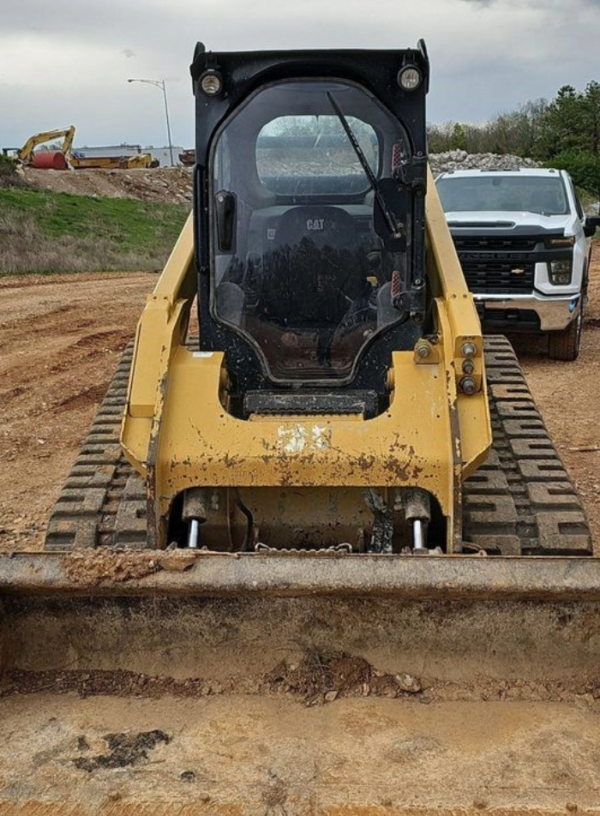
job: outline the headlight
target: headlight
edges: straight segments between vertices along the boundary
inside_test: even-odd
[[[421,83],[422,77],[420,70],[415,65],[408,65],[401,69],[398,74],[398,83],[401,88],[406,91],[412,91],[417,89]]]
[[[573,246],[575,243],[575,236],[570,236],[566,237],[562,236],[560,237],[549,238],[544,241],[546,248],[567,248]]]
[[[572,277],[572,264],[570,260],[561,260],[559,261],[552,261],[548,263],[548,273],[551,284],[556,285],[567,285],[571,283]]]

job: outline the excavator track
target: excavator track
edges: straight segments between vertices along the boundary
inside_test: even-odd
[[[592,551],[591,536],[582,505],[539,414],[511,344],[501,335],[485,339],[485,357],[493,435],[493,447],[487,462],[465,483],[463,493],[464,552],[482,551],[505,555],[589,555]],[[46,550],[67,551],[81,548],[110,547],[139,550],[147,547],[145,490],[143,482],[123,457],[119,443],[119,436],[133,351],[132,344],[124,352],[109,389],[57,502],[49,522],[46,540]]]

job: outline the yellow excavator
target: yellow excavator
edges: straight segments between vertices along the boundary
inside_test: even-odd
[[[289,51],[212,53],[198,43],[191,68],[196,100],[194,209],[153,292],[50,518],[45,552],[0,555],[3,661],[0,736],[13,749],[0,763],[0,813],[156,814],[429,814],[598,812],[600,570],[580,500],[545,429],[509,343],[502,337],[484,339],[427,165],[425,101],[430,77],[427,51],[422,41],[416,48],[390,51]]]
[[[152,159],[150,153],[142,153],[132,156],[101,156],[87,157],[80,155],[72,150],[76,129],[73,125],[66,128],[42,132],[34,135],[27,140],[23,147],[14,151],[16,159],[25,166],[36,166],[40,159],[40,153],[36,157],[35,148],[42,144],[59,139],[64,139],[57,153],[63,157],[64,170],[68,167],[75,169],[118,169],[153,168],[158,166],[158,162]],[[40,170],[46,167],[54,167],[53,163],[39,163]],[[42,152],[41,157],[45,157]]]
[[[76,131],[75,127],[72,125],[67,128],[52,130],[38,133],[30,137],[21,148],[16,151],[16,156],[19,162],[25,165],[29,165],[33,164],[35,148],[44,143],[60,139],[63,139],[60,151],[68,162]]]

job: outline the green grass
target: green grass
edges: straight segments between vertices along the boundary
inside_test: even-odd
[[[162,267],[180,232],[188,213],[188,208],[184,205],[84,196],[9,187],[0,190],[0,274],[46,273],[64,271],[153,270]]]

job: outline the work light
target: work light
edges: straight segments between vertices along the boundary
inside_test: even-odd
[[[415,65],[408,65],[401,69],[398,75],[398,83],[401,88],[406,91],[412,91],[418,88],[422,80],[422,76],[420,71]]]
[[[209,70],[203,74],[200,80],[201,87],[204,93],[209,96],[216,96],[221,92],[223,85],[222,77],[219,73],[213,70]]]

